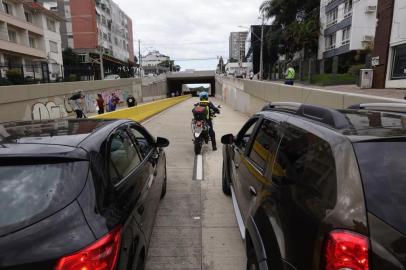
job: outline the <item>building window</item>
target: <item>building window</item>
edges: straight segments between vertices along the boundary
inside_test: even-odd
[[[59,52],[58,47],[58,43],[53,41],[49,41],[50,51],[50,52],[54,53],[58,53]]]
[[[17,43],[17,33],[15,31],[9,30],[8,32],[9,40],[10,42]]]
[[[345,45],[350,43],[351,27],[347,27],[342,30],[342,45]]]
[[[103,39],[106,40],[108,39],[108,35],[105,33],[103,33]]]
[[[13,15],[12,5],[6,2],[3,2],[3,4],[4,12],[10,15]]]
[[[58,11],[58,7],[57,6],[53,6],[49,8],[51,9],[49,10],[56,12]]]
[[[28,12],[25,12],[25,17],[27,22],[32,23],[33,23],[32,14]]]
[[[327,19],[326,26],[327,28],[332,26],[336,24],[337,23],[338,9],[339,8],[335,8],[335,9],[327,13]]]
[[[114,37],[114,41],[116,46],[118,46],[118,41],[117,37]]]
[[[81,63],[86,62],[86,54],[79,54],[80,63],[81,62],[83,62]]]
[[[336,46],[336,33],[333,34],[328,36],[326,36],[325,41],[325,43],[326,51],[334,49]]]
[[[29,37],[29,46],[32,48],[36,48],[36,43],[35,38],[31,37]]]
[[[393,57],[392,72],[392,76],[391,76],[393,80],[400,79],[406,79],[406,44],[405,44],[393,48]]]
[[[48,30],[55,32],[56,32],[56,22],[53,20],[49,18],[47,18],[47,26]]]
[[[352,15],[353,0],[346,0],[344,8],[344,18],[346,18]]]

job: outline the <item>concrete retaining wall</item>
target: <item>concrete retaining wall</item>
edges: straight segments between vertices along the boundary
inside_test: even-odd
[[[138,103],[164,98],[167,94],[167,86],[165,77],[156,77],[152,78],[143,78],[95,81],[86,81],[62,83],[56,83],[32,85],[8,86],[0,87],[0,122],[20,120],[31,120],[50,119],[66,117],[73,113],[72,107],[69,103],[68,99],[72,94],[82,90],[85,96],[82,106],[86,113],[91,113],[96,111],[96,102],[97,94],[101,93],[106,103],[106,105],[113,92],[120,98],[121,106],[126,106],[125,101],[128,96],[132,95],[136,98]]]
[[[145,120],[173,106],[190,98],[190,94],[185,96],[180,96],[172,98],[167,98],[152,102],[139,105],[135,107],[124,109],[117,111],[100,115],[95,116],[94,118],[107,119],[131,119],[140,122]]]
[[[225,103],[231,106],[235,109],[248,115],[251,115],[260,110],[266,104],[270,102],[286,101],[295,102],[324,106],[339,109],[343,109],[353,104],[376,102],[389,102],[406,103],[404,100],[359,94],[353,94],[346,92],[342,92],[316,89],[299,86],[291,86],[270,82],[234,79],[235,78],[216,77],[216,84],[222,89],[216,93]]]

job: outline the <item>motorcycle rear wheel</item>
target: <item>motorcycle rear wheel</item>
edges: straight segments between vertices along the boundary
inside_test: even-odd
[[[202,148],[202,144],[199,139],[195,139],[194,144],[194,149],[195,155],[200,155],[201,153]]]

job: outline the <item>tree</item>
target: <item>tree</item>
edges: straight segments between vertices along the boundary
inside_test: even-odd
[[[276,62],[279,54],[286,55],[286,59],[292,59],[295,53],[303,49],[307,57],[313,54],[317,51],[318,41],[320,31],[319,10],[319,0],[265,0],[260,7],[260,11],[265,18],[273,20],[270,30],[265,37],[265,42],[272,59],[271,61],[272,65]]]
[[[65,65],[79,65],[81,62],[81,60],[78,54],[77,54],[72,50],[73,49],[69,47],[65,49],[64,49],[62,53],[63,59],[64,66]]]

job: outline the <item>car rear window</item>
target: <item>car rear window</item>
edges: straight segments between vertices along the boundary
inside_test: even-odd
[[[406,149],[406,142],[366,142],[354,144],[354,146],[360,169],[365,193],[367,210],[376,216],[392,226],[404,234],[406,233],[406,217],[404,213],[406,210],[406,164],[404,160]]]
[[[2,212],[0,216],[0,236],[20,229],[56,212],[69,204],[78,196],[84,185],[87,174],[88,162],[81,161],[79,162],[58,163],[50,164],[24,164],[8,166],[0,166],[0,206]]]

